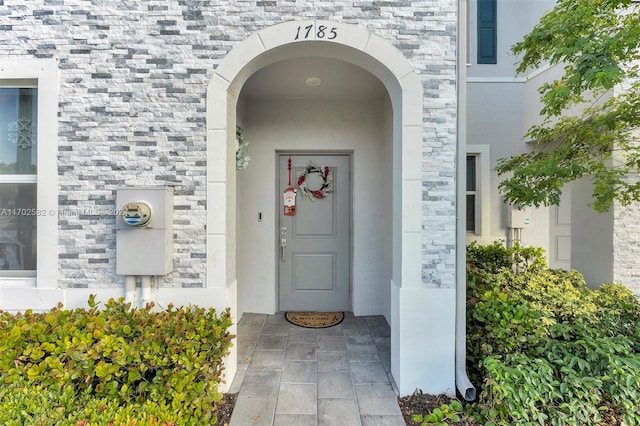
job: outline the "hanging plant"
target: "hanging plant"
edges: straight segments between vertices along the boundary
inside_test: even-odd
[[[244,130],[240,126],[236,126],[236,139],[237,143],[236,158],[236,170],[242,170],[246,168],[250,162],[250,158],[247,154],[248,150],[248,142],[244,138]]]
[[[329,167],[325,166],[318,168],[311,160],[308,165],[299,175],[297,183],[298,187],[302,194],[312,201],[319,199],[325,198],[327,193],[333,192],[333,176],[329,169]],[[321,181],[320,187],[316,189],[309,188],[307,179],[311,176],[316,176],[320,177]]]

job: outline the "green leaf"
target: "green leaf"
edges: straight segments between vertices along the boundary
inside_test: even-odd
[[[556,81],[545,83],[540,87],[542,124],[531,127],[525,137],[529,140],[537,142],[533,152],[499,160],[496,170],[501,175],[509,175],[498,185],[508,202],[515,204],[535,206],[558,205],[563,186],[584,176],[592,177],[594,184],[591,206],[598,212],[608,211],[616,200],[624,206],[640,200],[640,186],[626,180],[640,171],[638,160],[640,148],[635,142],[634,130],[638,127],[639,119],[636,113],[640,105],[640,87],[637,79],[638,67],[634,65],[640,57],[640,13],[637,6],[626,0],[559,0],[524,39],[513,47],[512,51],[521,58],[518,73],[547,64],[563,66],[564,75]],[[625,90],[610,90],[625,81]]]
[[[97,306],[98,304],[95,300],[96,296],[95,294],[91,294],[89,297],[88,302],[89,307],[93,308]]]
[[[452,409],[457,412],[461,412],[463,410],[463,406],[461,402],[456,400],[455,400],[453,401],[452,401],[450,405],[451,405]]]

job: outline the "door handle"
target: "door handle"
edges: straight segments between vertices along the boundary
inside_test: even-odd
[[[286,262],[285,251],[287,242],[285,238],[283,238],[280,240],[281,258],[281,262]]]

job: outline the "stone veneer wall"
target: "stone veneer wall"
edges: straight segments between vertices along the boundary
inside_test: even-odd
[[[164,278],[163,287],[201,287],[205,282],[206,234],[206,149],[205,96],[209,78],[221,59],[238,43],[260,29],[288,20],[325,19],[357,25],[393,43],[414,66],[424,86],[423,169],[423,283],[448,288],[455,286],[455,229],[456,63],[456,0],[398,1],[322,1],[72,0],[0,0],[0,59],[58,58],[60,70],[58,156],[59,186],[59,209],[72,215],[59,217],[59,286],[64,287],[93,287],[121,285],[124,278],[115,274],[115,219],[94,214],[114,207],[115,189],[127,185],[148,186],[175,185],[174,272]],[[47,144],[47,135],[40,135],[39,144]]]
[[[628,206],[622,206],[618,203],[615,203],[613,209],[613,281],[624,284],[640,299],[640,203],[636,202]],[[631,176],[628,179],[634,182],[638,182],[639,176]],[[637,136],[640,137],[640,132],[636,132]]]
[[[613,280],[623,284],[627,287],[640,299],[640,261],[640,209],[636,202],[633,206],[623,207],[617,204],[614,206],[614,212],[613,245],[614,249],[613,264]]]
[[[613,209],[613,280],[623,284],[629,288],[640,299],[640,203],[637,202],[625,207],[615,202]],[[638,82],[638,79],[626,81],[614,88],[614,93],[618,95],[627,91],[631,84]],[[640,178],[636,175],[634,176],[629,176],[628,180],[632,182],[637,182]],[[640,131],[635,131],[636,141],[640,141]],[[640,62],[637,62],[633,65],[640,66]],[[636,144],[640,147],[640,142]]]

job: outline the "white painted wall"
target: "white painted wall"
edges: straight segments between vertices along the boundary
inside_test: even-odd
[[[572,222],[571,253],[572,268],[578,270],[583,274],[588,285],[593,288],[598,288],[602,283],[613,281],[613,260],[614,254],[612,237],[614,224],[613,211],[606,213],[599,213],[586,206],[591,202],[593,186],[587,177],[573,183],[572,195],[571,224]]]
[[[497,188],[501,178],[493,171],[499,159],[530,151],[524,136],[530,126],[540,121],[539,114],[541,106],[537,89],[543,82],[558,77],[559,68],[540,71],[532,69],[529,74],[517,76],[515,71],[518,59],[510,54],[511,47],[533,28],[545,11],[550,10],[555,2],[551,0],[525,0],[516,2],[498,0],[498,59],[495,65],[476,64],[477,48],[476,2],[470,2],[468,75],[467,94],[467,143],[473,145],[490,145],[490,207],[482,213],[489,216],[489,229],[483,231],[481,235],[467,235],[467,242],[476,241],[485,244],[499,239],[506,240],[508,236],[507,221],[507,207]],[[522,243],[549,249],[549,208],[531,209],[531,226],[522,230]]]
[[[524,75],[516,76],[515,71],[518,59],[509,54],[511,47],[530,31],[544,13],[552,8],[555,0],[526,0],[518,1],[498,0],[498,60],[496,65],[476,65],[476,2],[470,2],[469,48],[468,67],[468,119],[467,128],[469,144],[489,144],[491,153],[490,167],[494,169],[498,159],[527,151],[531,148],[523,137],[529,127],[540,122],[539,113],[541,106],[537,89],[545,82],[560,78],[563,70],[559,67],[531,70]],[[629,213],[623,213],[617,204],[610,213],[600,214],[588,207],[592,200],[592,185],[586,178],[575,183],[571,205],[571,267],[583,273],[588,284],[593,287],[616,279],[633,288],[637,242],[626,238],[634,235],[635,217],[636,206],[629,208]],[[507,238],[506,209],[497,188],[500,178],[492,171],[490,179],[491,192],[489,213],[490,223],[489,231],[477,236],[467,235],[467,242],[474,240],[485,243]],[[543,247],[548,253],[554,237],[549,208],[544,208],[532,213],[532,226],[522,232],[522,240],[524,244]],[[564,114],[577,114],[587,104],[576,106]],[[624,90],[623,84],[614,90]],[[606,95],[599,102],[607,101]]]
[[[472,65],[468,72],[468,76],[472,78],[480,77],[487,78],[505,77],[514,78],[515,64],[518,60],[510,52],[512,46],[521,39],[527,32],[531,30],[545,12],[553,8],[556,0],[497,0],[497,15],[498,20],[497,37],[497,47],[498,53],[497,64],[477,64],[477,1],[469,1],[468,63]]]
[[[498,187],[501,178],[493,171],[499,158],[508,157],[524,152],[529,149],[523,138],[533,113],[525,95],[529,85],[522,83],[499,83],[481,82],[468,84],[468,144],[477,145],[490,144],[490,201],[489,210],[482,213],[489,216],[489,230],[483,230],[482,235],[469,235],[468,240],[474,240],[484,244],[500,239],[507,240],[507,209]],[[547,231],[549,224],[549,213],[547,208],[531,209],[531,227],[522,230],[522,240],[524,244],[545,247],[549,246],[549,236]]]
[[[277,309],[276,230],[278,213],[281,206],[281,195],[276,186],[276,150],[314,150],[352,152],[353,258],[352,278],[353,310],[356,315],[385,314],[390,321],[391,235],[391,157],[390,104],[388,100],[303,100],[291,100],[241,99],[238,106],[239,120],[245,131],[251,162],[248,168],[237,173],[238,279],[238,314],[245,312],[274,313]],[[263,222],[257,222],[258,211],[263,213]]]
[[[455,288],[401,287],[392,282],[391,287],[392,306],[400,306],[399,312],[394,312],[394,324],[399,323],[399,330],[397,334],[392,333],[392,373],[401,395],[408,395],[417,388],[426,393],[435,394],[444,393],[455,397],[454,378],[455,357],[450,356],[455,347]],[[443,388],[443,384],[452,384],[447,387]],[[405,361],[399,363],[401,357]]]

